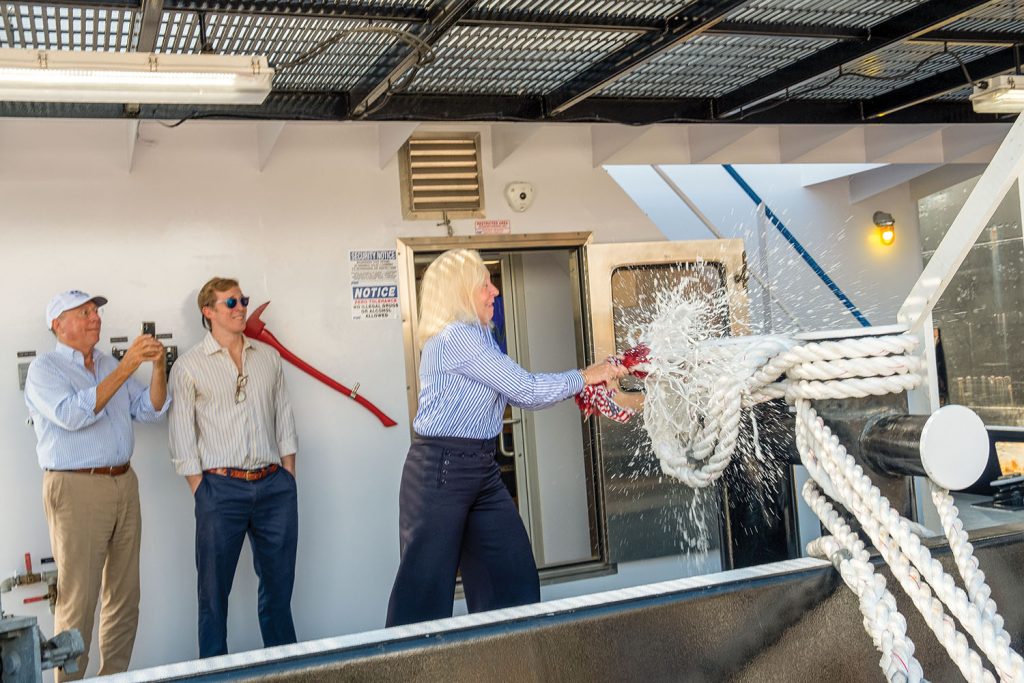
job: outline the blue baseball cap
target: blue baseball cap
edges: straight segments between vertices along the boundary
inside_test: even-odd
[[[65,311],[79,307],[88,302],[93,302],[99,307],[105,305],[108,301],[105,297],[99,296],[92,296],[87,293],[80,290],[69,290],[55,295],[50,301],[46,309],[46,317],[47,329],[52,329],[52,322]]]

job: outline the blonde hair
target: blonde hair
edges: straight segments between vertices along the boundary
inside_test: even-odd
[[[417,332],[418,345],[421,350],[428,340],[439,333],[450,324],[457,321],[480,325],[474,297],[476,290],[482,286],[488,277],[488,269],[477,251],[466,249],[454,249],[445,252],[428,267],[423,277],[420,290],[419,321]]]

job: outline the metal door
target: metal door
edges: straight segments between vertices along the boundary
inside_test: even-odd
[[[729,537],[728,516],[718,514],[726,503],[718,489],[697,492],[663,474],[639,419],[624,425],[603,419],[596,422],[609,562],[619,562],[706,551],[711,556],[722,554],[721,567],[731,567],[728,543],[722,544],[722,535]],[[630,330],[649,321],[658,292],[685,282],[695,296],[724,297],[728,304],[728,320],[725,327],[732,336],[747,334],[746,275],[742,240],[711,240],[703,241],[587,245],[585,251],[588,317],[593,343],[592,357],[599,359],[623,351],[630,343]]]

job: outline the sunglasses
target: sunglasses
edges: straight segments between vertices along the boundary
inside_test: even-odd
[[[241,296],[240,298],[232,297],[222,300],[216,301],[215,304],[223,303],[228,309],[233,309],[240,303],[243,308],[248,306],[250,299],[248,296]]]

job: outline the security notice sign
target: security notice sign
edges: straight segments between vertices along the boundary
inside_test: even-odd
[[[350,279],[352,296],[352,320],[363,320],[399,319],[396,250],[349,250]]]

